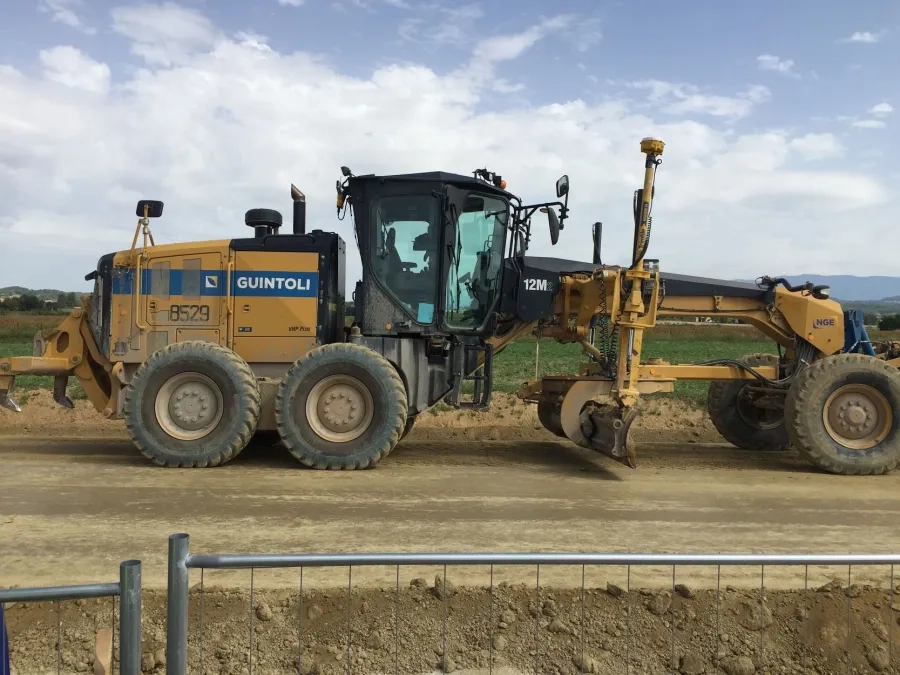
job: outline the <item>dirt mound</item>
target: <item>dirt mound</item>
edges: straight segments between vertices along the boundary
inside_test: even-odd
[[[22,435],[71,437],[84,436],[126,436],[123,421],[108,420],[95,410],[88,400],[74,400],[75,408],[70,410],[59,405],[53,400],[51,391],[45,390],[31,390],[17,397],[23,412],[16,414],[0,410],[0,435]]]
[[[411,438],[426,440],[552,440],[557,438],[544,430],[537,418],[536,406],[521,401],[512,394],[496,394],[488,411],[453,409],[440,405],[418,416]],[[106,420],[85,400],[76,401],[74,411],[55,404],[49,391],[35,390],[22,399],[22,414],[0,413],[0,435],[22,435],[64,437],[126,437],[124,423],[120,420]],[[654,398],[641,401],[641,415],[635,423],[634,436],[637,441],[665,440],[672,442],[723,442],[712,426],[705,412],[677,399]]]
[[[752,675],[763,662],[766,673],[798,673],[897,672],[887,663],[892,639],[896,651],[900,627],[896,624],[900,611],[888,589],[831,585],[826,590],[803,592],[769,591],[761,604],[758,591],[721,590],[627,591],[614,587],[565,590],[499,584],[491,589],[401,577],[398,588],[354,588],[349,600],[346,590],[286,590],[257,592],[250,598],[247,590],[193,587],[190,600],[188,670],[210,675],[246,673],[252,672],[322,674],[487,670],[568,674],[625,672],[626,659],[635,673],[658,673]],[[8,613],[13,674],[29,675],[56,669],[56,612],[54,604],[10,606]],[[112,608],[109,600],[62,604],[62,672],[85,672],[91,667],[94,630],[111,625]],[[165,664],[165,598],[159,591],[144,592],[142,671],[162,674]],[[850,618],[850,664],[846,661],[848,613]]]

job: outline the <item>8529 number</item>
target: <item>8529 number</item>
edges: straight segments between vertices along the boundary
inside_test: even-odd
[[[210,313],[210,309],[208,305],[171,305],[169,309],[169,320],[173,322],[205,322],[209,321]]]

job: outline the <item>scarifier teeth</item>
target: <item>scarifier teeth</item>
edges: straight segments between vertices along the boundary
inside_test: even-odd
[[[590,443],[592,449],[621,463],[632,468],[636,468],[636,453],[634,444],[630,436],[630,429],[638,414],[634,407],[622,408],[612,405],[604,405],[586,409],[582,422],[582,432]]]
[[[68,409],[74,409],[74,403],[66,394],[60,397],[54,396],[54,399],[59,405]]]
[[[57,376],[54,381],[53,396],[54,400],[61,406],[70,409],[74,409],[74,404],[71,399],[67,396],[66,390],[68,380],[68,376]]]
[[[0,390],[0,406],[9,410],[17,413],[21,412],[21,408],[9,395],[8,390]]]

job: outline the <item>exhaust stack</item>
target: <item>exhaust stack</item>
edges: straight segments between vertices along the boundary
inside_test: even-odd
[[[305,196],[293,183],[291,186],[291,195],[293,202],[293,234],[306,234],[306,203]]]

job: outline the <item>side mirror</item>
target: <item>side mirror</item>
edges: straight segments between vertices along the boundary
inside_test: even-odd
[[[561,198],[568,194],[569,188],[569,180],[568,175],[562,175],[556,183],[556,190],[557,198]]]
[[[551,245],[557,245],[561,228],[559,219],[555,211],[552,207],[546,207],[540,210],[547,213],[548,217],[551,240]]]

